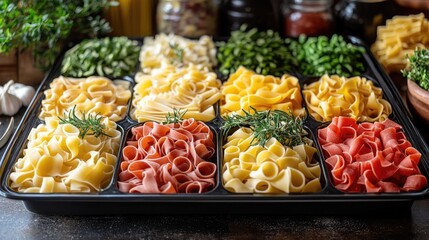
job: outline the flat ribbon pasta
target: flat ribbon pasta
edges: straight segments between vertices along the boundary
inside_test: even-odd
[[[116,130],[116,124],[106,118],[102,122],[106,126],[105,131],[108,136],[101,136],[97,138],[87,134],[82,140],[79,136],[79,129],[70,124],[60,124],[57,118],[48,117],[45,124],[41,124],[31,130],[28,139],[28,144],[21,157],[16,162],[10,176],[10,186],[14,191],[29,193],[86,193],[99,191],[108,186],[112,178],[117,159],[117,154],[121,139],[121,135],[120,131]]]
[[[215,187],[216,164],[209,161],[215,153],[214,137],[213,133],[207,125],[194,119],[187,119],[182,122],[175,124],[161,124],[154,122],[147,122],[141,126],[134,127],[131,131],[132,135],[128,140],[126,145],[122,152],[123,156],[123,161],[121,162],[118,184],[120,192],[139,193],[161,193],[165,194],[186,193],[203,193],[209,191]]]
[[[252,107],[259,111],[268,110],[281,110],[287,112],[291,111],[296,116],[304,114],[304,108],[302,108],[302,99],[301,90],[297,78],[286,74],[282,76],[282,79],[272,76],[266,76],[257,74],[241,66],[236,72],[232,74],[222,87],[221,112],[222,115],[228,115],[234,113],[242,115],[244,114],[241,110],[250,111],[250,107]]]
[[[211,121],[215,116],[215,111],[213,106],[220,98],[220,83],[215,73],[203,72],[192,66],[184,69],[180,69],[173,66],[168,66],[148,75],[139,73],[136,77],[137,84],[134,89],[132,117],[139,122],[149,121],[147,120],[162,122],[167,114],[173,112],[174,108],[187,110],[183,118],[193,118],[203,121]]]
[[[38,118],[43,120],[48,117],[62,117],[76,105],[76,114],[80,115],[82,112],[87,113],[98,113],[102,116],[108,117],[111,121],[118,121],[124,118],[127,110],[128,101],[131,97],[131,93],[128,82],[119,80],[113,81],[103,77],[91,77],[79,79],[60,76],[52,81],[49,89],[44,91],[45,98],[42,102],[42,110]]]
[[[240,128],[227,138],[227,142],[224,146],[224,156],[222,172],[223,185],[228,191],[236,193],[297,193],[316,192],[321,191],[321,184],[320,182],[321,170],[319,163],[315,161],[313,157],[316,152],[315,148],[304,144],[293,147],[294,148],[285,147],[274,138],[270,139],[263,147],[258,145],[254,146],[250,145],[253,138],[253,131],[249,128]]]
[[[303,94],[310,115],[317,121],[331,121],[334,116],[344,116],[351,117],[359,121],[367,121],[372,122],[385,120],[392,112],[392,108],[389,102],[382,98],[382,89],[374,86],[372,81],[359,77],[346,78],[335,75],[331,76],[325,75],[315,82],[304,86]]]
[[[213,40],[208,36],[203,36],[197,40],[191,40],[177,35],[171,34],[167,35],[162,33],[152,37],[146,37],[140,54],[141,67],[143,72],[148,74],[157,69],[170,65],[187,68],[190,65],[194,65],[196,69],[203,71],[212,71],[214,66],[216,65],[216,49]]]

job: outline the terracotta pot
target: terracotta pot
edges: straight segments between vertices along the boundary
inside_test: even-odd
[[[417,84],[413,81],[408,79],[407,82],[408,89],[407,92],[407,98],[410,106],[421,119],[428,123],[429,123],[429,91],[426,90],[422,88]]]

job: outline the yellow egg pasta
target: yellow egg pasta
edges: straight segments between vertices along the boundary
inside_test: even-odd
[[[105,132],[108,136],[95,137],[94,135],[86,135],[83,139],[79,137],[79,129],[70,124],[59,124],[59,119],[52,117],[46,117],[46,124],[41,124],[31,130],[28,139],[28,144],[22,155],[16,162],[10,175],[10,187],[17,192],[34,193],[87,193],[100,191],[110,183],[113,174],[117,159],[117,155],[121,139],[121,133],[116,128],[116,123],[106,118],[102,119],[105,127]]]
[[[389,72],[398,72],[406,67],[407,63],[406,56],[412,56],[416,48],[429,48],[429,20],[425,18],[424,14],[422,13],[417,15],[401,16],[396,16],[386,22],[386,26],[379,26],[377,30],[377,38],[371,49],[378,60],[385,68]]]
[[[167,66],[149,75],[140,73],[136,75],[136,81],[138,84],[134,87],[133,109],[131,113],[132,117],[139,122],[151,120],[156,121],[164,121],[167,114],[172,113],[174,108],[186,110],[184,118],[194,118],[201,121],[211,121],[215,116],[215,111],[213,106],[220,98],[220,87],[221,83],[217,78],[216,73],[200,71],[194,66],[190,66],[184,69],[180,69],[173,66]]]
[[[227,143],[223,146],[224,150],[224,156],[222,174],[223,185],[228,191],[236,193],[299,193],[316,192],[321,191],[321,184],[320,182],[321,170],[319,163],[315,161],[313,157],[316,152],[316,148],[303,144],[290,148],[284,146],[274,138],[270,139],[265,146],[251,145],[253,137],[253,131],[249,128],[240,128],[227,138]]]
[[[227,81],[223,85],[221,89],[222,94],[221,105],[221,115],[227,115],[235,113],[242,115],[245,113],[241,110],[250,111],[252,107],[259,111],[268,110],[281,110],[287,112],[291,111],[294,115],[299,116],[304,114],[304,110],[302,107],[302,99],[301,90],[297,78],[286,74],[279,78],[270,75],[266,76],[257,74],[241,66],[235,73],[231,75]]]
[[[162,33],[152,37],[146,37],[140,54],[140,59],[142,71],[147,74],[166,65],[173,65],[177,67],[182,67],[186,68],[190,65],[194,65],[198,70],[211,71],[216,64],[216,50],[215,45],[211,37],[207,36],[203,36],[197,40],[191,40],[177,35],[171,34],[167,35]]]
[[[382,89],[374,86],[372,81],[359,77],[346,78],[335,75],[331,76],[325,75],[315,82],[304,86],[303,95],[310,115],[317,121],[331,121],[334,116],[344,116],[351,117],[359,121],[367,121],[371,122],[380,121],[385,121],[392,112],[392,108],[389,102],[382,98]]]
[[[126,114],[128,102],[131,97],[131,92],[129,88],[129,82],[120,80],[112,81],[106,78],[95,76],[81,79],[73,78],[68,78],[61,76],[53,80],[49,89],[44,91],[45,98],[42,102],[42,109],[39,118],[43,120],[48,117],[62,117],[70,111],[75,105],[77,115],[83,113],[98,113],[102,116],[108,117],[111,121],[118,121],[124,118]]]

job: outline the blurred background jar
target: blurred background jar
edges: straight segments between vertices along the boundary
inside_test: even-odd
[[[285,35],[289,37],[297,37],[302,34],[309,36],[329,35],[333,34],[335,29],[334,18],[331,10],[332,0],[285,0],[283,4],[284,30]]]
[[[174,33],[178,35],[189,37],[199,37],[203,35],[216,35],[218,10],[218,5],[216,0],[159,0],[157,8],[157,29],[159,33]]]
[[[239,29],[242,24],[246,24],[249,28],[247,29],[256,28],[261,31],[271,29],[278,32],[278,16],[277,12],[273,6],[279,1],[275,0],[223,0],[221,5],[220,20],[220,34],[223,36],[229,36],[231,32]]]
[[[397,12],[397,8],[395,2],[391,0],[339,0],[335,7],[335,13],[337,25],[337,29],[340,33],[357,36],[361,38],[369,44],[371,44],[375,41],[376,37],[377,26],[385,24],[386,20],[392,18]]]

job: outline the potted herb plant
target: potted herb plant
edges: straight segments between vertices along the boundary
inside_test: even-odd
[[[99,15],[104,8],[113,5],[117,4],[117,2],[108,0],[43,0],[36,1],[6,0],[0,2],[0,52],[3,56],[8,55],[17,58],[16,62],[8,67],[15,66],[18,78],[26,79],[26,74],[32,78],[37,78],[37,72],[40,79],[34,79],[32,85],[38,84],[43,76],[42,72],[46,71],[52,66],[64,43],[68,41],[72,38],[81,37],[95,37],[101,34],[105,34],[111,30],[108,22]],[[16,55],[10,54],[16,51]],[[41,70],[36,72],[36,68]],[[0,79],[3,81],[10,79]]]
[[[409,64],[406,69],[402,70],[403,76],[407,78],[407,84],[408,88],[407,93],[407,98],[410,106],[417,114],[424,121],[429,123],[429,49],[419,49],[414,51],[414,55],[408,57]]]

